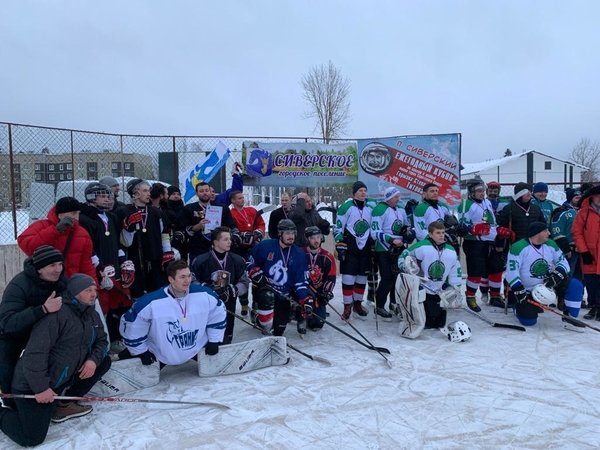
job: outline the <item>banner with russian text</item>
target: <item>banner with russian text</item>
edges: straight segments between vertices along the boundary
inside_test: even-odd
[[[412,198],[420,201],[423,185],[433,182],[439,186],[439,195],[450,207],[458,205],[461,199],[460,192],[460,150],[461,134],[442,134],[438,135],[407,136],[358,140],[359,167],[358,178],[367,185],[369,197],[377,198],[387,187],[394,186],[399,188],[402,193],[401,199],[405,201]]]
[[[242,161],[246,169],[247,174],[252,178],[245,184],[257,186],[299,186],[316,187],[334,184],[353,183],[357,178],[358,168],[356,143],[352,142],[340,144],[306,143],[272,143],[248,141],[243,143],[242,150]]]

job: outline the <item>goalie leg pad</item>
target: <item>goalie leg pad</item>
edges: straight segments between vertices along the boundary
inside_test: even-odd
[[[145,366],[142,363],[140,358],[132,358],[124,360],[113,361],[111,367],[92,388],[89,392],[90,396],[108,397],[125,394],[157,385],[160,380],[160,370],[158,362]]]

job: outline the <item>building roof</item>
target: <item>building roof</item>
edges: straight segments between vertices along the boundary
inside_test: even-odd
[[[497,167],[525,156],[530,153],[535,153],[559,161],[574,165],[587,171],[588,167],[587,167],[572,161],[559,158],[552,156],[534,150],[530,150],[521,153],[477,163],[462,163],[463,168],[461,172],[461,176],[471,175]]]

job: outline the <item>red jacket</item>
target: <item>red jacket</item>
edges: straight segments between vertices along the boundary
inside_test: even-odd
[[[572,233],[576,246],[577,251],[581,253],[588,251],[594,256],[594,262],[588,265],[580,261],[583,274],[600,274],[600,214],[590,205],[591,197],[583,198],[583,200],[575,218],[572,228]]]
[[[96,280],[97,275],[91,259],[93,254],[93,243],[87,231],[76,221],[73,226],[60,233],[55,227],[59,221],[53,206],[48,213],[48,218],[35,221],[17,238],[18,245],[27,256],[31,256],[36,248],[42,245],[51,245],[63,254],[69,233],[73,235],[65,260],[64,274],[68,277],[75,273],[84,273]]]

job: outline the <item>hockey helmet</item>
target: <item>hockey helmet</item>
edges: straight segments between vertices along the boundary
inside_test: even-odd
[[[487,189],[496,189],[500,190],[501,188],[501,186],[499,182],[495,181],[490,181],[487,185]]]
[[[140,178],[135,178],[126,183],[126,191],[132,198],[135,191],[135,190],[140,184],[144,183],[148,184],[148,182]]]
[[[474,195],[476,191],[480,190],[485,191],[486,187],[484,182],[480,179],[472,179],[474,180],[469,180],[467,183],[467,187],[468,195],[470,196]]]
[[[113,195],[111,188],[109,186],[102,184],[98,182],[92,182],[86,186],[84,193],[85,195],[86,201],[91,202],[95,201],[97,195],[102,194]]]
[[[311,237],[317,235],[321,235],[321,237],[323,233],[322,232],[317,226],[310,226],[305,229],[304,234],[307,239]]]
[[[464,342],[470,339],[471,335],[472,335],[470,327],[465,322],[461,321],[456,321],[448,324],[444,327],[439,330],[446,335],[449,341],[454,342]]]
[[[533,299],[539,303],[544,305],[557,304],[557,298],[556,294],[554,290],[548,287],[543,284],[537,284],[531,292]]]
[[[452,214],[446,214],[444,217],[443,221],[444,225],[447,229],[454,229],[459,223],[457,217]]]
[[[296,232],[297,230],[296,226],[292,220],[288,219],[283,219],[278,223],[277,227],[277,230],[279,234],[280,234],[286,231],[292,231]]]

